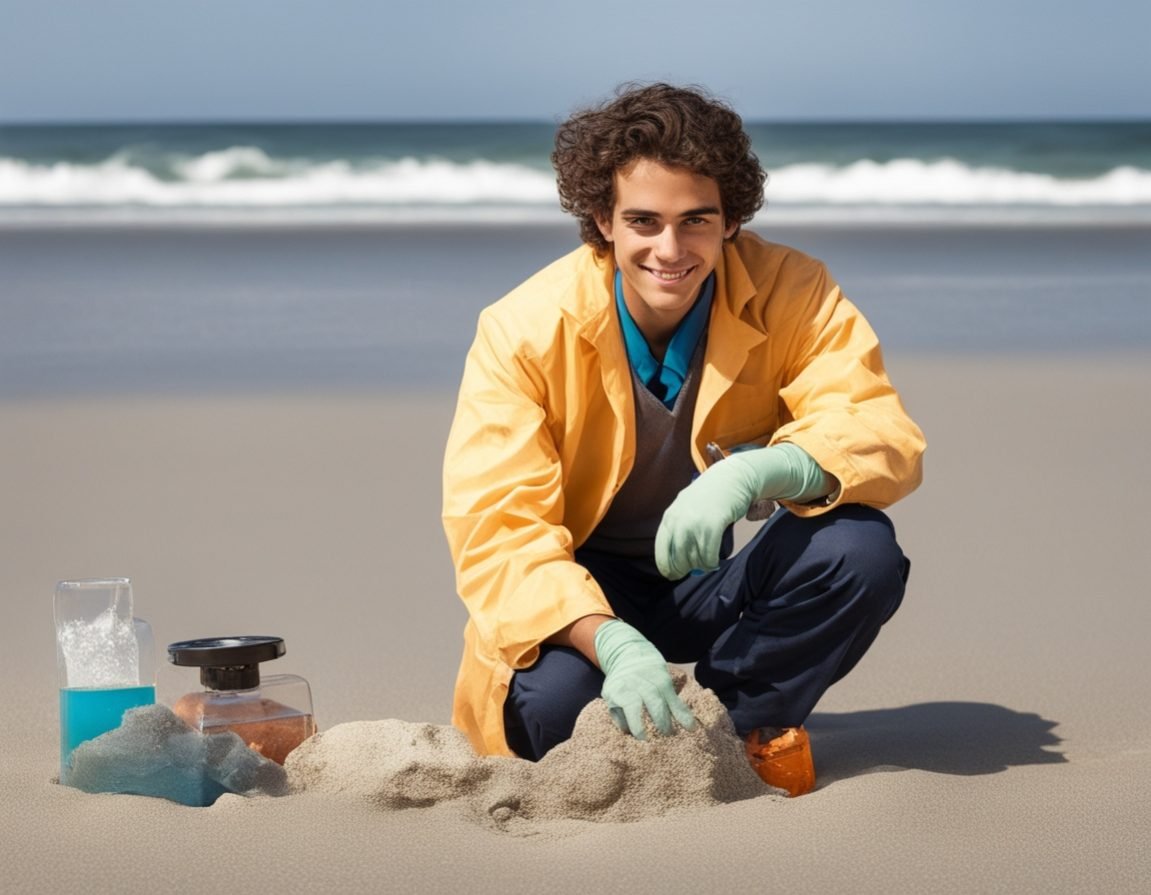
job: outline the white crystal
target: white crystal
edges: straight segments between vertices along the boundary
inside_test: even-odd
[[[63,659],[68,688],[81,688],[134,686],[139,684],[139,652],[133,623],[130,617],[126,622],[110,608],[91,620],[72,620],[63,622],[57,629],[57,639]]]

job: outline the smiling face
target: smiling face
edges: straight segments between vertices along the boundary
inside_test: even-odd
[[[625,305],[653,350],[665,348],[677,325],[690,310],[706,277],[713,271],[721,255],[724,240],[735,234],[738,224],[725,225],[718,183],[712,178],[680,168],[673,168],[642,158],[629,168],[615,173],[615,205],[610,219],[596,220],[601,233],[612,246],[618,268],[622,273]]]

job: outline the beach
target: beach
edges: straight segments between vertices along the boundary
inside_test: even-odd
[[[398,809],[331,792],[303,792],[279,798],[226,796],[209,809],[126,795],[92,795],[57,785],[58,727],[51,593],[60,578],[130,576],[138,615],[151,621],[158,643],[242,633],[282,635],[288,651],[269,671],[300,674],[311,683],[319,728],[384,719],[447,726],[464,617],[439,521],[440,465],[462,363],[478,309],[574,243],[570,227],[432,228],[9,228],[0,233],[0,273],[7,324],[0,335],[4,593],[12,617],[0,633],[9,718],[0,735],[0,858],[6,892],[191,892],[229,884],[288,890],[505,893],[544,882],[551,891],[1139,892],[1151,875],[1151,673],[1146,656],[1151,625],[1147,445],[1151,432],[1151,268],[1146,227],[792,229],[775,237],[823,257],[881,334],[890,374],[929,442],[923,487],[889,511],[913,568],[906,600],[858,668],[828,692],[810,720],[818,789],[794,801],[764,796],[621,822],[538,823],[509,834],[475,822],[451,800]],[[157,697],[168,704],[198,686],[193,672],[165,665],[161,651]]]

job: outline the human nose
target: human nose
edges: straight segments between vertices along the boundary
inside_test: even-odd
[[[663,261],[676,261],[684,254],[674,226],[668,225],[661,230],[657,237],[654,249],[657,257]]]

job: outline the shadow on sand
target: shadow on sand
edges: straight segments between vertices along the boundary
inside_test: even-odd
[[[1058,722],[1047,720],[1036,714],[1019,712],[998,705],[968,702],[934,702],[895,708],[843,713],[813,713],[806,725],[812,739],[820,785],[870,772],[915,769],[951,775],[981,775],[1001,772],[1012,766],[1067,762],[1063,753],[1048,750],[1063,741],[1052,732]]]

